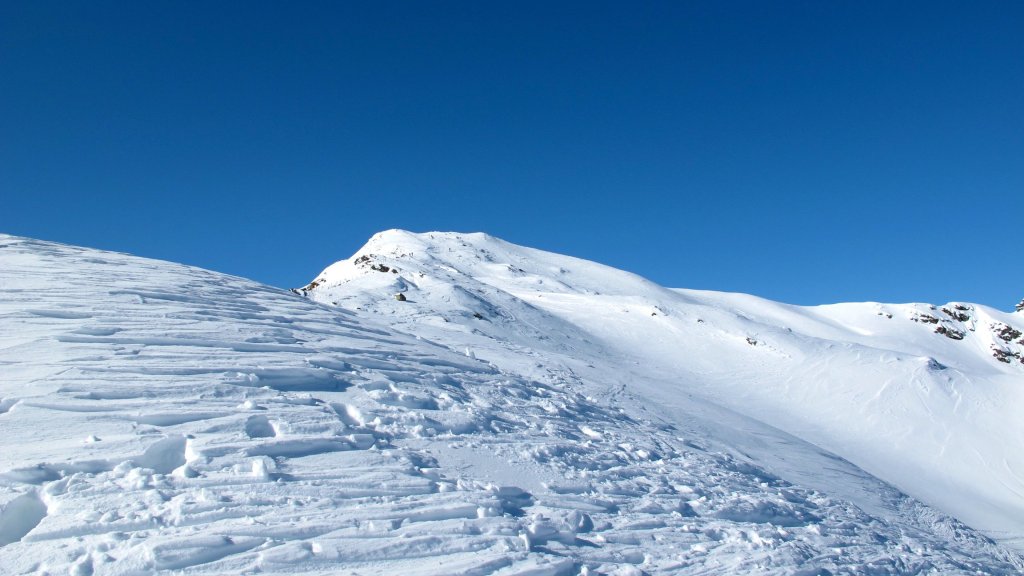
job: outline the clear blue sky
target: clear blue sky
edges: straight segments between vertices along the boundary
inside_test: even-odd
[[[600,261],[672,286],[746,292],[790,302],[969,300],[1008,309],[1024,295],[1024,4],[1017,2],[419,2],[25,2],[0,3],[0,231],[186,262],[287,287],[304,284],[330,262],[347,257],[381,229],[483,231],[522,244]]]

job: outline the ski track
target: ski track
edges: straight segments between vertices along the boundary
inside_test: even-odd
[[[0,397],[0,572],[7,574],[378,574],[551,575],[588,574],[795,574],[1018,573],[1024,565],[1018,555],[812,445],[724,410],[676,398],[693,419],[671,423],[655,409],[648,411],[618,381],[580,375],[570,364],[544,364],[543,350],[526,352],[525,341],[543,332],[551,349],[565,350],[567,340],[586,337],[555,321],[545,330],[541,311],[506,302],[499,321],[523,324],[523,339],[501,347],[479,337],[471,354],[406,335],[370,313],[343,310],[235,277],[131,256],[4,236],[0,250]],[[875,510],[803,483],[799,472],[772,473],[749,453],[766,444],[789,447],[771,468],[784,471],[823,465],[878,501]],[[723,429],[743,438],[734,444],[720,437]]]

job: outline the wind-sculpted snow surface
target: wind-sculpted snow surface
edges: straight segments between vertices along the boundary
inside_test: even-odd
[[[542,356],[544,365],[562,364],[574,367],[586,380],[624,387],[670,422],[685,420],[693,409],[684,401],[694,395],[777,427],[849,459],[871,473],[1018,548],[1024,544],[1024,422],[1017,415],[1024,398],[1024,328],[1018,315],[968,303],[891,305],[871,303],[812,307],[791,306],[740,294],[665,289],[635,275],[590,262],[516,246],[482,234],[412,233],[394,230],[378,234],[352,258],[329,267],[300,292],[322,302],[369,311],[457,350],[465,347],[508,370],[528,373],[528,355]],[[398,291],[406,298],[401,303],[390,297]],[[507,354],[526,349],[532,354]]]
[[[441,297],[468,307],[411,315],[418,298],[375,300],[411,307],[391,314],[329,306],[242,279],[175,264],[0,235],[0,574],[463,574],[469,575],[672,574],[789,574],[1018,573],[1021,557],[823,450],[754,420],[685,394],[659,408],[629,385],[650,381],[635,366],[609,372],[610,365],[573,355],[591,336],[537,306],[450,286]],[[413,282],[398,273],[373,271],[392,282]],[[476,331],[476,321],[504,327]]]

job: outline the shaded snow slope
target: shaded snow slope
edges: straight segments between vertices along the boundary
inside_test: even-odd
[[[844,457],[874,475],[1010,544],[1024,546],[1024,422],[1017,416],[1024,399],[1024,324],[1017,315],[969,303],[892,305],[872,303],[810,307],[790,306],[746,295],[663,288],[637,276],[591,262],[516,246],[483,234],[411,233],[396,230],[378,234],[351,259],[331,265],[301,292],[322,302],[372,311],[403,329],[414,330],[457,350],[469,345],[477,354],[511,370],[523,369],[505,351],[527,346],[546,358],[593,367],[601,380],[622,382],[624,389],[663,408],[691,395],[755,418]],[[666,416],[673,424],[688,417],[685,409]],[[401,291],[406,301],[392,298]]]
[[[351,298],[376,311],[339,309],[239,278],[175,264],[0,235],[0,574],[425,574],[506,575],[633,574],[1016,573],[1024,564],[1021,557],[858,469],[839,457],[729,409],[666,388],[657,403],[641,394],[666,384],[612,348],[602,360],[582,354],[600,345],[591,332],[537,305],[471,285],[418,293],[427,276],[403,279],[403,273],[372,272],[385,298],[356,290]],[[394,281],[404,282],[408,300],[399,303],[391,293]]]

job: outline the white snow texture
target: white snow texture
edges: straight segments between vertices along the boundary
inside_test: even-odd
[[[738,294],[666,289],[637,276],[586,261],[524,248],[481,234],[390,232],[378,234],[353,257],[330,266],[307,287],[291,292],[193,267],[0,234],[0,574],[395,574],[410,575],[871,574],[1019,574],[1024,566],[1024,423],[1017,415],[1024,399],[1024,316],[969,303],[792,306]]]

